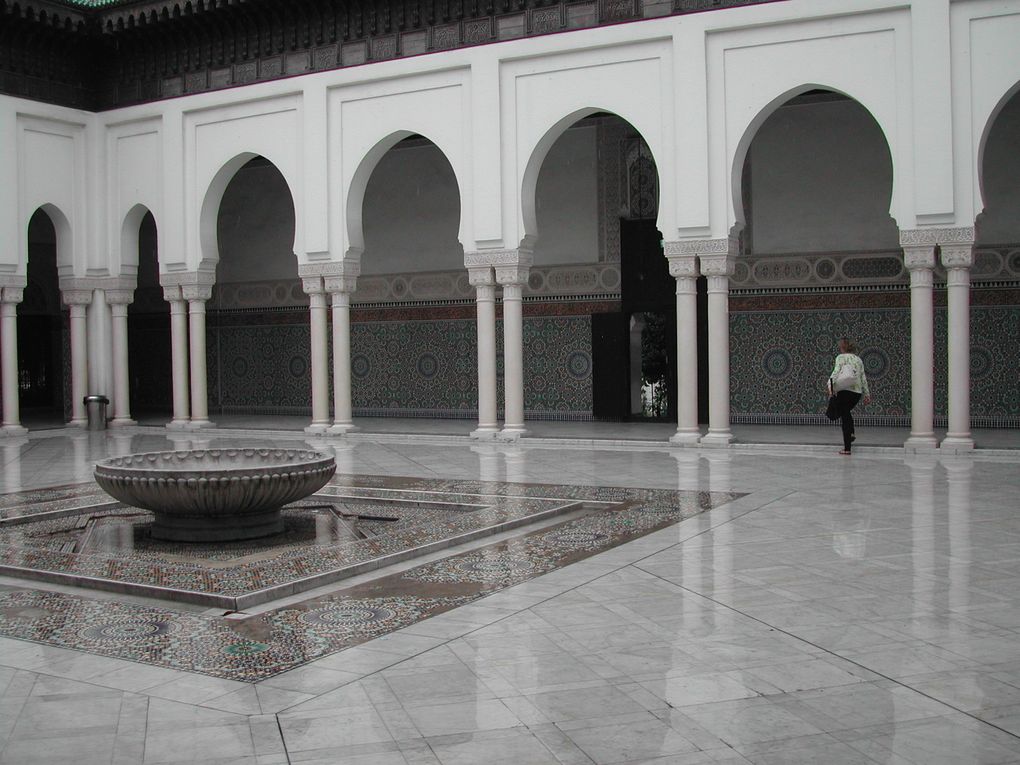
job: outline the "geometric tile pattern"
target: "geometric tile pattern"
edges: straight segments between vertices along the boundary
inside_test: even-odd
[[[580,487],[399,479],[398,483],[459,491],[472,490],[509,498],[525,493],[535,498],[556,495],[558,500],[586,498],[591,504],[578,517],[481,548],[253,616],[182,613],[160,607],[92,599],[83,596],[12,588],[0,588],[0,635],[233,680],[255,682],[482,597],[493,592],[585,558],[726,503],[741,495],[735,493]]]

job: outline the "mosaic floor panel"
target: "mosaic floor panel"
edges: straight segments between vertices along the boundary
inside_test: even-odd
[[[417,533],[428,535],[433,525],[457,524],[462,518],[488,514],[503,517],[544,508],[585,505],[578,516],[492,544],[257,615],[215,616],[16,587],[0,588],[0,635],[238,681],[256,682],[321,657],[409,625],[564,566],[727,503],[741,495],[731,493],[585,487],[357,477],[339,477],[329,488],[328,496],[357,495],[373,503],[394,498],[421,503],[443,502],[455,508],[478,507],[452,520],[431,518]],[[15,549],[19,555],[51,553],[21,546]],[[361,541],[376,543],[386,532]],[[299,559],[293,550],[281,557]],[[8,501],[7,508],[27,506]],[[5,541],[5,560],[11,546]],[[291,540],[283,546],[302,544]]]
[[[150,537],[151,514],[115,502],[92,485],[35,491],[6,496],[0,526],[0,573],[237,610],[326,584],[398,561],[579,509],[582,503],[598,505],[600,501],[559,490],[523,486],[509,491],[498,485],[463,484],[383,478],[347,479],[340,477],[311,498],[284,508],[285,532],[265,539],[217,545],[161,542]]]

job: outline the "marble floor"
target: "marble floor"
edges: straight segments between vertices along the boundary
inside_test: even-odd
[[[543,438],[511,445],[479,444],[428,432],[403,437],[395,431],[311,444],[335,452],[340,474],[523,486],[554,484],[600,500],[670,495],[695,504],[667,522],[633,529],[633,516],[619,516],[614,544],[574,550],[549,564],[549,535],[577,543],[592,538],[590,526],[510,531],[499,537],[274,602],[241,614],[3,577],[0,582],[0,763],[213,763],[255,765],[350,763],[354,765],[608,763],[1020,763],[1020,452],[1010,447],[1014,431],[969,456],[913,455],[869,440],[848,459],[830,445],[807,448],[795,437],[725,449],[670,449],[664,445]],[[301,433],[219,429],[170,442],[162,429],[141,427],[94,433],[53,430],[0,441],[0,500],[6,495],[88,482],[94,461],[119,454],[168,448],[294,442]],[[373,633],[270,672],[225,677],[200,664],[185,670],[166,649],[128,657],[96,647],[104,640],[177,636],[233,621],[256,623],[287,611],[329,640],[357,621],[381,624]],[[383,624],[382,616],[415,607],[418,601],[382,602],[384,582],[414,580],[415,597],[447,598],[443,607]],[[451,570],[483,572],[491,585],[468,596],[448,579]],[[162,621],[118,623],[115,615],[149,613],[159,609]],[[273,642],[254,630],[240,652]],[[58,645],[52,631],[30,629],[45,622],[64,631]]]

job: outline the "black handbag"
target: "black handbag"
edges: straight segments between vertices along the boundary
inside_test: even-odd
[[[831,421],[834,421],[840,418],[839,408],[837,402],[837,398],[835,395],[831,395],[828,400],[827,408],[825,412],[826,417]]]

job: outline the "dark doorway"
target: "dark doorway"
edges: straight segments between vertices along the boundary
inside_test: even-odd
[[[138,236],[138,273],[134,301],[128,306],[129,352],[129,382],[130,410],[135,417],[162,419],[172,414],[172,384],[169,304],[164,299],[162,289],[159,283],[156,222],[150,212],[141,221]]]
[[[675,279],[669,274],[668,263],[662,252],[660,233],[651,219],[621,219],[621,312],[593,316],[594,412],[596,419],[674,421],[677,415]],[[698,346],[699,366],[698,399],[699,421],[707,421],[707,298],[705,278],[698,278]]]
[[[46,213],[39,209],[30,220],[28,230],[28,249],[27,282],[23,300],[17,307],[18,376],[20,413],[22,421],[30,426],[58,425],[64,423],[64,336],[56,258],[56,233],[52,221]]]

